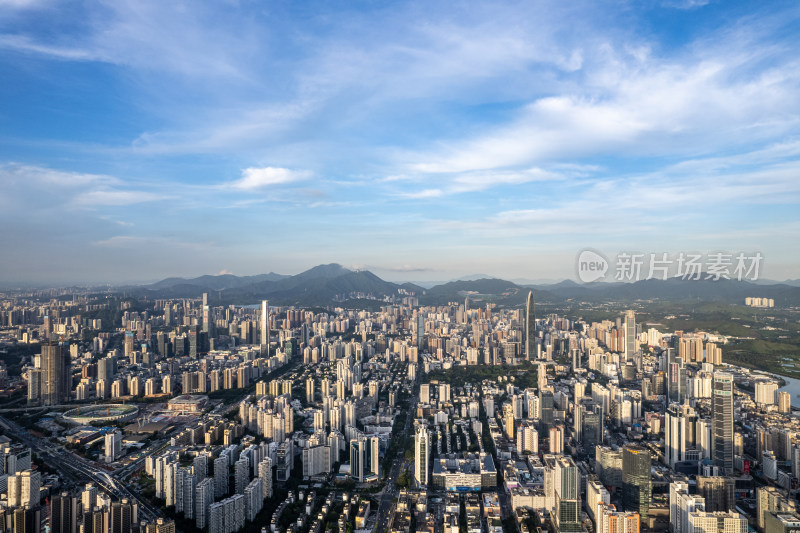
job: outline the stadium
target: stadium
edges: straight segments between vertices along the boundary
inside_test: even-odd
[[[63,418],[67,421],[74,424],[83,425],[99,422],[103,423],[130,420],[137,416],[139,409],[135,405],[115,404],[103,404],[99,405],[92,405],[82,406],[68,411],[63,414]]]

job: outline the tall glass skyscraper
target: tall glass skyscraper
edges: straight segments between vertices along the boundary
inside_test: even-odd
[[[726,475],[733,474],[734,438],[733,377],[730,373],[716,372],[713,374],[712,391],[712,457],[714,464],[724,470]]]
[[[530,291],[527,299],[526,310],[525,336],[526,356],[527,360],[533,360],[536,356],[535,348],[536,334],[535,309],[534,303],[533,291]]]
[[[415,439],[415,477],[418,485],[424,487],[428,485],[429,481],[430,444],[430,435],[426,423],[417,428]]]
[[[261,318],[260,339],[262,355],[268,355],[269,343],[269,304],[268,300],[262,300]]]
[[[648,449],[638,446],[630,445],[623,448],[623,491],[622,495],[625,508],[629,511],[639,512],[642,520],[647,518],[649,511],[652,490],[651,473],[651,456]]]
[[[31,399],[38,401],[43,405],[56,405],[69,402],[72,382],[70,367],[70,355],[65,345],[54,343],[43,344],[41,350],[39,372],[31,372],[31,379],[39,378],[41,382],[32,387],[39,392],[37,397]]]
[[[577,467],[571,457],[558,457],[555,473],[556,521],[556,528],[559,532],[568,533],[577,533],[582,531],[580,491],[580,478]]]
[[[628,361],[633,360],[637,351],[636,340],[636,323],[634,311],[628,310],[625,314],[624,330],[625,338],[625,360]]]

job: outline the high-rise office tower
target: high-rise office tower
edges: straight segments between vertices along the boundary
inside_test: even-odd
[[[554,398],[552,390],[539,390],[540,410],[541,414],[540,421],[541,431],[547,433],[552,425],[553,424],[554,410]]]
[[[585,452],[591,454],[596,446],[602,443],[603,437],[603,421],[602,408],[594,402],[586,402],[575,406],[575,426],[576,434],[579,435],[579,440]]]
[[[105,528],[106,530],[105,523],[106,513],[101,507],[93,507],[89,510],[83,509],[83,515],[81,533],[106,533]]]
[[[40,533],[41,529],[41,509],[37,508],[33,509],[25,509],[22,508],[13,510],[13,528],[9,530],[18,533]]]
[[[427,487],[429,480],[430,446],[431,441],[427,426],[427,423],[423,423],[417,428],[415,436],[415,478],[419,486],[423,487]]]
[[[705,511],[712,512],[731,511],[735,510],[735,479],[731,477],[713,476],[697,476],[697,493],[705,499]]]
[[[268,300],[262,300],[261,313],[261,328],[260,335],[261,333],[260,341],[262,354],[265,355],[268,353],[269,343],[269,304]]]
[[[208,339],[214,338],[216,337],[215,333],[215,321],[213,309],[208,302],[208,293],[203,293],[202,302],[203,322],[202,329]]]
[[[16,506],[28,508],[34,508],[38,507],[40,500],[41,476],[40,471],[25,470],[7,478],[7,498],[8,506],[12,507]]]
[[[69,401],[72,382],[70,367],[70,355],[63,344],[49,343],[42,346],[39,367],[40,372],[36,373],[41,381],[33,386],[38,385],[39,394],[38,398],[29,398],[44,405],[57,405]]]
[[[416,322],[416,337],[417,343],[416,343],[418,350],[422,350],[424,345],[425,329],[425,319],[421,312],[418,311]]]
[[[635,311],[629,310],[625,314],[624,330],[625,338],[625,360],[629,361],[633,360],[637,352],[636,329]]]
[[[733,474],[734,440],[733,377],[730,373],[716,372],[713,374],[712,391],[712,459],[715,465],[722,469],[727,476]]]
[[[680,405],[676,404],[671,404],[667,410],[665,416],[665,449],[664,453],[666,462],[670,467],[674,469],[676,463],[685,460],[687,435],[686,420]]]
[[[351,476],[360,482],[364,482],[369,477],[374,475],[379,476],[380,463],[379,460],[379,441],[377,437],[367,437],[362,435],[350,441],[350,446],[351,472]]]
[[[76,533],[79,514],[80,500],[66,492],[59,495],[53,496],[51,500],[50,523],[50,533]]]
[[[122,433],[119,431],[113,431],[105,434],[104,439],[104,453],[106,462],[110,463],[115,461],[120,456],[122,440]]]
[[[525,335],[526,357],[529,361],[536,357],[535,345],[536,339],[536,330],[535,307],[533,295],[533,291],[529,291],[527,299],[526,310]]]
[[[622,496],[626,510],[638,512],[643,520],[648,517],[652,491],[651,472],[651,458],[649,450],[640,446],[628,445],[623,448],[623,465],[622,480],[623,486]]]
[[[555,494],[555,508],[556,530],[563,533],[578,533],[582,531],[580,489],[580,475],[572,457],[558,457],[556,464],[554,484]]]
[[[673,349],[667,349],[668,367],[668,379],[667,388],[668,402],[683,403],[686,393],[686,373],[682,358],[675,356]]]
[[[112,503],[108,515],[108,524],[107,533],[131,533],[131,528],[134,518],[134,509],[132,504],[126,498],[118,502]]]

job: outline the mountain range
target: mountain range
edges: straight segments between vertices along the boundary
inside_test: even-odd
[[[406,296],[417,296],[421,305],[439,305],[469,297],[472,302],[490,301],[505,306],[523,305],[529,289],[534,289],[537,302],[558,304],[573,301],[599,302],[645,300],[660,300],[673,301],[686,300],[743,303],[746,297],[773,298],[777,307],[800,305],[800,287],[787,283],[775,282],[771,284],[726,280],[717,281],[672,279],[664,280],[647,280],[630,283],[599,283],[581,284],[568,280],[552,283],[523,284],[482,275],[476,275],[427,287],[412,283],[395,283],[384,280],[368,270],[352,270],[335,263],[315,267],[292,276],[271,273],[253,276],[207,275],[189,279],[172,277],[152,284],[125,288],[125,292],[153,298],[196,298],[207,292],[213,302],[220,304],[255,304],[264,298],[277,305],[324,306],[335,304],[361,306],[399,300]]]

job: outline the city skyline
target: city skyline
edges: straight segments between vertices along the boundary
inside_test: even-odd
[[[800,150],[797,23],[800,10],[794,3],[674,1],[628,4],[494,3],[461,5],[404,2],[385,6],[349,3],[192,5],[134,2],[70,4],[30,0],[0,3],[0,67],[4,107],[0,116],[0,223],[14,229],[4,233],[0,275],[4,282],[134,282],[226,272],[244,276],[268,272],[295,273],[325,261],[369,269],[389,280],[446,280],[478,271],[505,278],[571,279],[576,254],[587,246],[604,252],[757,251],[764,254],[763,277],[780,280],[800,277],[800,252],[790,244],[798,232]]]

